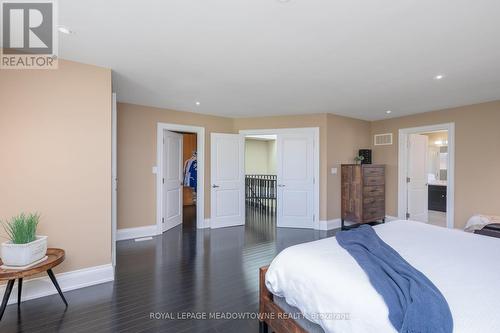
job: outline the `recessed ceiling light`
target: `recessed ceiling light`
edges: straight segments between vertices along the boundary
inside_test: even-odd
[[[393,112],[390,110],[385,111],[386,114],[390,114]]]
[[[440,80],[444,78],[444,75],[443,74],[439,74],[435,76],[434,79],[436,80]]]
[[[198,101],[196,101],[195,105],[196,104],[198,107],[201,103]]]
[[[57,28],[59,32],[70,35],[71,34],[73,34],[73,32],[69,27],[65,26],[58,26],[58,28]]]

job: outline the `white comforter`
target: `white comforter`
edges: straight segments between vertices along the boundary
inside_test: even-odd
[[[449,304],[452,313],[455,333],[500,332],[500,239],[467,233],[459,230],[452,230],[412,221],[395,221],[374,227],[378,235],[412,265],[426,275],[440,290]],[[312,321],[321,325],[326,332],[396,332],[388,318],[388,309],[382,298],[371,285],[367,276],[352,257],[332,237],[287,248],[274,259],[266,275],[266,285],[273,294],[285,298],[288,304],[295,306]],[[332,313],[336,314],[349,313],[349,319],[332,319]]]

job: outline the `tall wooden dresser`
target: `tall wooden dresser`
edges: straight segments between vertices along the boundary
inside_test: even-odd
[[[360,165],[352,164],[343,164],[341,167],[341,215],[342,229],[344,229],[344,221],[354,222],[359,224],[380,221],[385,222],[385,165],[367,164]]]

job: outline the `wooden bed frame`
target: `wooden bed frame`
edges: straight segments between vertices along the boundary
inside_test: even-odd
[[[264,266],[259,269],[259,333],[269,333],[273,332],[280,333],[308,333],[286,312],[273,301],[273,295],[267,288],[265,284],[265,275],[269,267],[270,266]]]

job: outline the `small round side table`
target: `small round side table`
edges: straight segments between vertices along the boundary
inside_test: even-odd
[[[13,269],[4,269],[0,268],[0,281],[8,281],[0,309],[0,321],[2,318],[16,279],[18,280],[18,296],[17,303],[19,308],[21,303],[22,283],[24,278],[46,271],[48,275],[58,292],[67,308],[68,304],[60,288],[52,269],[64,261],[65,257],[65,251],[57,248],[48,248],[46,255],[48,258],[44,261],[34,266],[24,269],[19,270]],[[2,261],[0,259],[0,266],[2,265]]]

